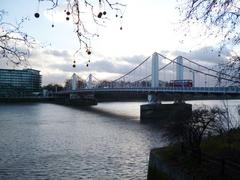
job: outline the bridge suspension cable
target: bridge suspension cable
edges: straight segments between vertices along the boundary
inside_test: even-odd
[[[232,76],[228,74],[221,72],[218,71],[207,67],[198,63],[191,60],[185,57],[183,57],[184,59],[196,65],[204,68],[210,71],[214,71],[213,72],[227,76],[231,78],[234,78],[239,80],[239,77]]]
[[[112,82],[112,83],[117,81],[123,78],[131,73],[137,69],[148,60],[151,56],[149,56],[137,66],[131,70],[127,73],[116,79],[110,82]]]
[[[152,76],[152,74],[150,74],[145,77],[141,79],[134,81],[134,83],[142,81]],[[160,71],[164,69],[170,65],[170,64],[175,63],[171,61],[172,62],[170,62],[157,70]],[[178,58],[174,58],[176,59],[173,59],[173,61],[174,61]]]
[[[92,78],[96,80],[98,82],[100,82],[100,80],[93,75],[92,74]]]
[[[194,69],[185,65],[181,64],[177,62],[173,62],[173,60],[172,60],[169,58],[168,58],[165,56],[159,53],[158,54],[158,55],[170,61],[179,65],[188,69],[199,73],[205,75],[213,77],[218,79],[219,77],[218,76],[203,72],[199,70]],[[240,81],[238,81],[222,77],[221,78],[221,79],[236,83],[240,83]]]

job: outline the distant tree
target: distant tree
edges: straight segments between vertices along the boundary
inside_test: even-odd
[[[98,85],[98,88],[110,88],[112,85],[111,81],[103,80],[104,81],[100,81]]]
[[[32,47],[34,43],[34,39],[28,35],[28,34],[21,31],[21,29],[23,22],[28,19],[27,18],[23,18],[16,24],[12,24],[8,22],[4,21],[4,17],[7,13],[6,11],[2,10],[0,10],[0,59],[2,60],[6,60],[6,64],[10,62],[16,65],[27,62],[27,58],[29,55],[29,48],[31,48]]]
[[[63,86],[58,84],[49,84],[47,85],[42,87],[42,89],[48,90],[50,92],[55,92],[63,90]]]
[[[163,127],[165,137],[171,142],[179,143],[183,143],[191,149],[198,151],[196,152],[201,152],[201,144],[204,138],[205,137],[209,134],[213,134],[217,135],[223,133],[226,128],[226,114],[227,112],[223,109],[216,107],[203,106],[201,107],[197,107],[199,108],[193,110],[191,119],[182,119],[178,121],[164,123],[166,124]]]

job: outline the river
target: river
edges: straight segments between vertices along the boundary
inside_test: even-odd
[[[101,103],[97,106],[89,108],[82,109],[52,104],[0,104],[0,179],[105,179],[146,179],[149,154],[151,148],[164,146],[166,143],[158,129],[153,126],[139,124],[140,102],[115,102],[113,103]],[[205,104],[221,104],[221,101],[206,101]],[[240,101],[229,101],[230,106],[240,104]],[[205,103],[202,101],[193,101],[190,103],[197,104]]]

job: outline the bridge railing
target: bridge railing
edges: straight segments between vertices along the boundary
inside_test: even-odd
[[[228,94],[240,94],[240,87],[161,87],[155,88],[145,87],[137,88],[139,87],[133,88],[127,88],[119,87],[117,88],[102,88],[84,89],[72,90],[62,91],[57,94],[61,94],[73,93],[90,92],[92,93],[97,92],[139,92],[143,92],[147,93],[156,92],[177,93],[209,93]]]

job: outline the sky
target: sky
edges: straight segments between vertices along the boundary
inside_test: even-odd
[[[92,54],[90,58],[91,62],[89,67],[85,67],[89,57],[85,56],[74,56],[74,52],[78,49],[79,45],[78,41],[74,32],[74,27],[70,20],[66,22],[63,5],[51,11],[47,10],[50,5],[49,3],[42,3],[38,7],[38,0],[1,0],[0,7],[8,12],[4,20],[10,22],[14,23],[18,21],[23,17],[28,17],[30,21],[25,21],[21,30],[26,32],[37,40],[40,45],[31,50],[31,54],[29,58],[30,68],[32,68],[40,70],[43,78],[43,85],[51,83],[56,83],[63,84],[74,72],[84,79],[91,73],[100,79],[113,79],[118,77],[128,71],[149,56],[155,52],[161,53],[171,58],[181,55],[199,62],[209,62],[209,64],[214,65],[225,60],[225,56],[218,57],[218,46],[219,38],[204,37],[200,36],[202,29],[202,25],[195,25],[191,27],[187,27],[179,23],[182,18],[177,9],[179,5],[176,0],[119,0],[117,1],[127,5],[122,22],[120,24],[114,13],[109,12],[110,18],[106,23],[106,27],[99,27],[95,30],[101,35],[91,41]],[[0,62],[0,68],[20,68],[18,67],[6,67],[6,64]],[[34,18],[34,12],[40,12],[40,18]],[[76,61],[76,68],[71,67],[74,60]],[[60,0],[60,4],[64,4],[66,0]],[[54,28],[51,28],[52,24],[54,24]],[[118,29],[122,26],[123,30]],[[227,51],[226,56],[230,53]]]

